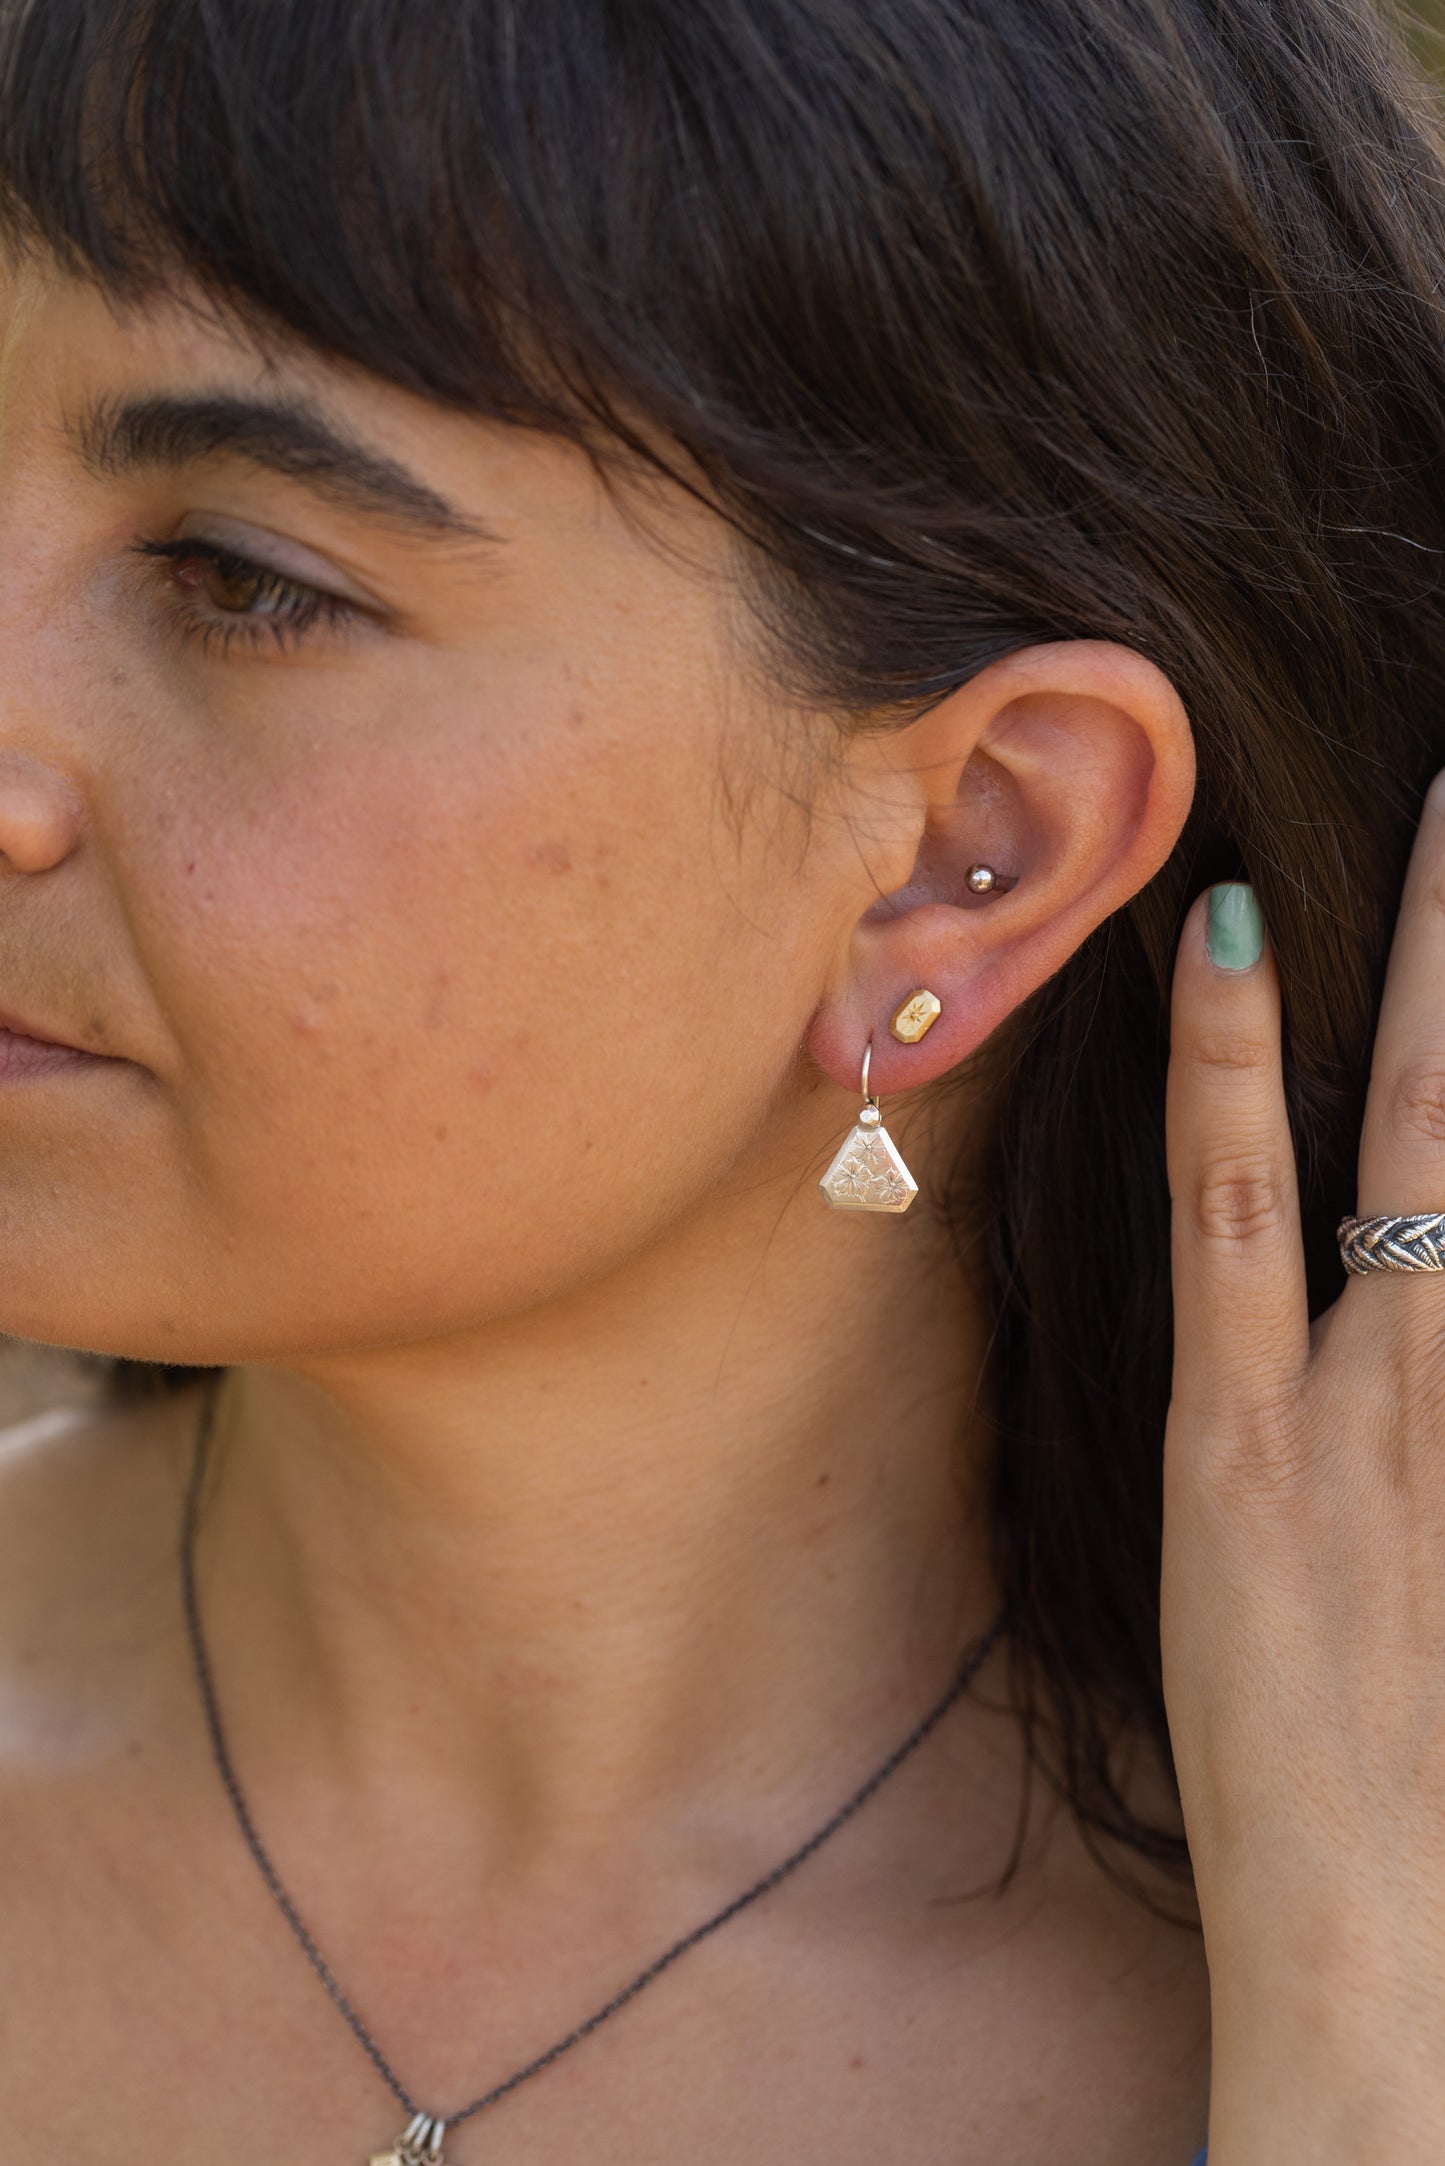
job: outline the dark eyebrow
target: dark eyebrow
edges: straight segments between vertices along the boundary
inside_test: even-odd
[[[434,538],[457,537],[495,543],[499,536],[461,511],[398,462],[365,446],[302,401],[269,401],[246,395],[218,393],[206,396],[157,394],[133,399],[102,399],[66,422],[66,431],[86,469],[99,476],[114,477],[147,468],[174,469],[209,459],[240,459],[297,481],[342,507]]]

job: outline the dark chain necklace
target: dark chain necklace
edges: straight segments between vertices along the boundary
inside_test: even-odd
[[[740,1895],[673,1944],[575,2028],[499,2082],[447,2116],[430,2113],[409,2093],[336,1979],[263,1844],[238,1779],[223,1730],[211,1667],[201,1627],[195,1580],[194,1552],[201,1492],[208,1461],[218,1392],[213,1386],[204,1397],[184,1509],[180,1549],[181,1591],[190,1650],[215,1764],[242,1835],[263,1882],[326,1991],[375,2068],[411,2121],[390,2150],[373,2156],[369,2166],[446,2166],[440,2150],[446,2131],[482,2113],[562,2057],[630,2003],[681,1958],[790,1876],[860,1811],[931,1734],[964,1693],[1005,1627],[1005,1611],[973,1643],[947,1691],[850,1797],[807,1840]]]

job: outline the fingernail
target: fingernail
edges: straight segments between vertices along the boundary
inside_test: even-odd
[[[1210,961],[1217,967],[1228,970],[1247,970],[1259,961],[1263,948],[1264,932],[1262,916],[1253,888],[1248,883],[1223,883],[1210,888],[1208,896],[1206,947]]]

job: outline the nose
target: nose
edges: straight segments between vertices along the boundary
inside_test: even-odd
[[[0,875],[46,872],[64,861],[78,845],[83,814],[77,791],[66,776],[29,755],[0,749]]]

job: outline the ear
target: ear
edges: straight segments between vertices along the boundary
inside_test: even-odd
[[[999,659],[918,720],[891,735],[866,733],[853,742],[844,783],[864,806],[891,808],[883,829],[874,819],[858,888],[861,911],[848,925],[831,987],[812,1018],[807,1043],[814,1060],[842,1086],[857,1091],[864,1048],[871,1037],[870,1092],[897,1092],[931,1081],[963,1059],[1063,963],[1097,925],[1144,885],[1165,860],[1184,824],[1194,788],[1194,751],[1187,716],[1170,680],[1141,654],[1113,642],[1077,640],[1035,645]],[[939,997],[942,1012],[921,1040],[901,1044],[889,1030],[896,1009],[921,988]],[[981,864],[1001,876],[991,893],[971,892],[967,872]]]

